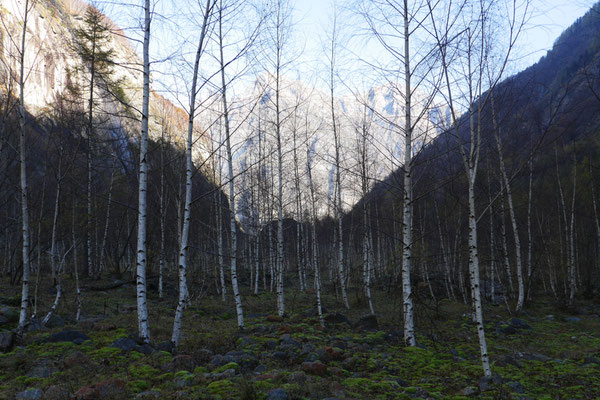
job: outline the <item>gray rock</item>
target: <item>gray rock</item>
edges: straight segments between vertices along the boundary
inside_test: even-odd
[[[547,321],[553,321],[555,320],[555,316],[551,314],[550,315],[546,315],[546,317],[545,317]]]
[[[264,365],[260,364],[254,369],[254,373],[259,374],[261,374],[267,371],[267,367]]]
[[[355,328],[362,330],[378,330],[378,322],[377,318],[375,314],[368,314],[360,317],[359,321],[355,324]]]
[[[571,323],[579,323],[581,322],[581,318],[577,317],[566,317],[565,320],[566,322]]]
[[[479,381],[479,390],[482,392],[488,391],[493,389],[493,385],[498,385],[503,383],[503,380],[501,376],[497,374],[493,374],[491,377],[483,376]]]
[[[522,353],[522,358],[529,361],[533,361],[546,362],[551,361],[551,358],[542,354],[536,353]]]
[[[523,320],[518,318],[512,318],[510,321],[510,326],[514,327],[516,329],[523,329],[532,330],[533,328]]]
[[[305,384],[307,380],[307,375],[303,372],[299,371],[295,371],[288,376],[288,381],[291,383],[295,383],[301,385]]]
[[[0,315],[0,326],[1,326],[8,323],[10,321],[2,315]]]
[[[275,388],[277,389],[273,389],[268,392],[267,400],[288,400],[288,396],[287,394],[284,390],[280,388]]]
[[[26,376],[36,378],[47,378],[51,376],[53,374],[58,371],[57,369],[52,366],[47,362],[43,362],[40,364],[35,366],[28,372]]]
[[[0,306],[0,315],[1,315],[9,321],[7,322],[17,322],[19,317],[19,312],[16,308],[2,305],[4,306]]]
[[[340,313],[335,313],[333,314],[326,314],[324,318],[326,322],[331,323],[345,323],[349,325],[352,325],[347,317]]]
[[[474,396],[478,394],[479,394],[479,390],[477,387],[473,386],[469,386],[460,391],[460,394],[464,396]]]
[[[44,400],[69,400],[71,396],[70,396],[69,392],[57,385],[53,385],[49,387],[48,387],[44,393],[44,397],[43,395]]]
[[[32,388],[34,389],[28,389],[25,391],[16,394],[16,399],[21,400],[21,399],[26,400],[37,400],[41,399],[43,395],[43,391],[42,390],[37,388]]]
[[[174,382],[176,386],[180,388],[188,386],[192,386],[194,382],[194,374],[187,372],[188,371],[183,371],[181,372],[186,372],[188,373],[180,373],[175,377]]]
[[[124,351],[138,350],[140,347],[136,341],[130,338],[121,338],[116,340],[109,346],[114,347]]]
[[[513,392],[520,394],[522,394],[525,392],[524,388],[521,383],[520,383],[516,381],[512,381],[507,383],[507,387]]]
[[[54,343],[59,342],[72,342],[78,344],[80,344],[87,340],[91,340],[88,336],[81,332],[73,330],[66,330],[68,331],[63,331],[49,336],[45,341],[46,342]]]
[[[50,319],[46,325],[46,327],[50,328],[54,328],[63,327],[65,324],[65,320],[61,317],[57,315],[53,314]]]
[[[13,332],[0,332],[0,352],[5,352],[9,351],[12,347],[14,342],[14,338],[15,336]]]
[[[160,391],[156,390],[152,390],[148,391],[145,391],[140,393],[135,396],[135,399],[158,399],[162,396],[161,395]]]
[[[587,364],[600,364],[600,360],[592,356],[586,356],[584,360],[584,365]]]

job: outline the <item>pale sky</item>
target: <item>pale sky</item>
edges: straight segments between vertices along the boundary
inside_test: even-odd
[[[513,74],[534,63],[550,49],[559,35],[594,4],[594,0],[530,0],[530,18],[525,30],[522,34],[519,46],[513,54],[513,62],[507,74]],[[302,54],[295,62],[295,69],[289,72],[291,78],[307,80],[318,86],[323,86],[322,77],[327,62],[323,54],[324,40],[331,24],[334,0],[289,0],[294,10],[292,19],[294,23],[292,53],[305,49]],[[166,27],[162,26],[161,17],[153,21],[153,31],[154,39],[151,43],[154,49],[154,60],[166,57],[165,53],[157,54],[170,46],[174,48],[181,47],[178,43],[188,33],[188,29],[176,22],[190,23],[189,18],[194,15],[194,8],[199,0],[153,0],[157,11],[167,17]],[[122,0],[118,3],[108,0],[96,0],[97,3],[104,12],[120,26],[132,29],[126,30],[127,34],[140,38],[138,29],[141,10],[138,0]],[[355,28],[348,18],[344,17],[340,23],[344,29],[351,31]],[[357,0],[337,0],[338,8],[347,8]],[[164,67],[154,63],[154,82],[161,80],[159,70]],[[180,80],[178,91],[182,90],[186,80]],[[347,62],[342,67],[353,69],[353,65]],[[197,39],[189,37],[192,42]],[[164,41],[158,45],[159,40]]]

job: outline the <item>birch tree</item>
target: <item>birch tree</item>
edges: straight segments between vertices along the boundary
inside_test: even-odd
[[[25,60],[26,44],[27,26],[29,14],[35,5],[36,1],[25,0],[23,12],[23,23],[21,35],[21,45],[19,51],[19,121],[20,135],[19,146],[21,206],[22,240],[23,273],[22,280],[21,306],[17,331],[19,335],[23,333],[27,319],[27,313],[29,304],[30,257],[29,259],[30,244],[29,208],[28,203],[28,187],[26,161],[26,139],[25,134],[26,122],[24,89],[25,91]]]
[[[200,60],[205,48],[206,35],[208,26],[216,0],[207,0],[204,9],[201,30],[195,57],[189,101],[186,155],[186,170],[185,199],[183,223],[179,255],[179,297],[174,320],[171,342],[176,349],[179,343],[182,318],[187,299],[187,278],[186,278],[188,258],[188,245],[191,217],[192,195],[192,182],[193,168],[192,151],[194,128],[194,119],[197,107],[196,100],[198,88],[198,78],[200,66]]]
[[[491,371],[485,335],[481,297],[477,227],[477,212],[475,200],[475,186],[481,151],[482,112],[507,66],[508,60],[526,18],[526,13],[519,17],[517,11],[517,1],[507,1],[507,15],[497,17],[504,18],[504,40],[493,43],[497,48],[492,47],[493,33],[490,24],[497,1],[481,0],[477,2],[466,1],[457,5],[450,3],[443,10],[443,14],[436,18],[433,14],[431,19],[434,37],[437,42],[444,82],[442,92],[450,109],[452,127],[467,179],[468,216],[469,232],[468,242],[469,252],[469,272],[474,320],[477,328],[483,370],[485,376],[491,376]],[[484,70],[494,58],[496,62],[493,72],[484,83]],[[468,110],[464,119],[459,118],[460,105]],[[490,86],[483,95],[485,82]],[[453,68],[455,63],[461,63],[460,68]],[[429,10],[433,10],[432,4],[428,3]]]
[[[146,231],[147,209],[148,151],[149,111],[150,83],[150,61],[149,52],[151,19],[150,0],[144,0],[144,19],[143,60],[143,93],[140,142],[139,175],[138,202],[138,223],[137,246],[136,273],[137,308],[139,339],[144,343],[150,343],[150,338],[147,304],[146,266],[147,264]]]

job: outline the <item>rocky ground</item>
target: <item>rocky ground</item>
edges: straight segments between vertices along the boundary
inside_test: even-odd
[[[313,307],[314,294],[287,291],[288,315],[283,319],[268,313],[275,309],[273,293],[245,297],[247,317],[245,331],[237,332],[233,303],[207,297],[196,299],[186,311],[182,341],[178,353],[172,352],[168,344],[174,308],[171,302],[150,297],[152,346],[137,344],[136,339],[135,288],[131,284],[101,291],[90,289],[84,293],[84,317],[78,325],[72,319],[76,300],[69,295],[47,328],[32,322],[23,340],[18,341],[10,331],[17,324],[18,288],[2,283],[2,293],[9,295],[0,299],[0,399],[270,399],[460,399],[465,398],[514,399],[600,399],[600,318],[594,305],[584,304],[569,312],[555,307],[552,302],[530,304],[520,316],[509,315],[505,306],[487,306],[485,310],[490,353],[494,375],[492,379],[482,379],[475,326],[470,320],[467,306],[449,302],[417,301],[418,348],[407,348],[401,342],[399,298],[394,293],[376,293],[375,304],[380,306],[377,316],[365,314],[364,306],[357,297],[351,311],[345,312],[335,297],[325,297],[326,329],[321,329]],[[51,304],[51,290],[46,288],[39,304]]]

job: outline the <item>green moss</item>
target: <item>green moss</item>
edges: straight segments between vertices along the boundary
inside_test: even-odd
[[[99,359],[110,359],[118,357],[121,354],[121,350],[115,347],[105,346],[107,347],[102,347],[96,350],[91,352],[91,356],[94,358]]]
[[[222,366],[217,368],[218,369],[213,370],[213,373],[221,373],[225,371],[230,369],[239,370],[239,365],[233,361]]]
[[[129,366],[128,371],[131,376],[136,379],[150,379],[158,375],[159,370],[145,364],[134,364]]]
[[[173,380],[174,376],[173,373],[169,372],[169,373],[162,374],[156,377],[155,379],[158,381],[169,381]]]
[[[221,380],[210,383],[207,387],[210,393],[218,399],[228,399],[236,397],[238,393],[236,385],[230,380],[226,379],[227,380]]]
[[[135,393],[139,393],[147,390],[151,388],[152,387],[151,383],[145,380],[135,380],[127,382],[127,387],[130,392]]]
[[[133,360],[139,360],[145,357],[144,354],[141,353],[136,351],[132,351],[130,354],[130,358]]]
[[[193,372],[195,374],[200,375],[208,372],[207,368],[206,367],[198,366],[200,367],[196,367]]]

